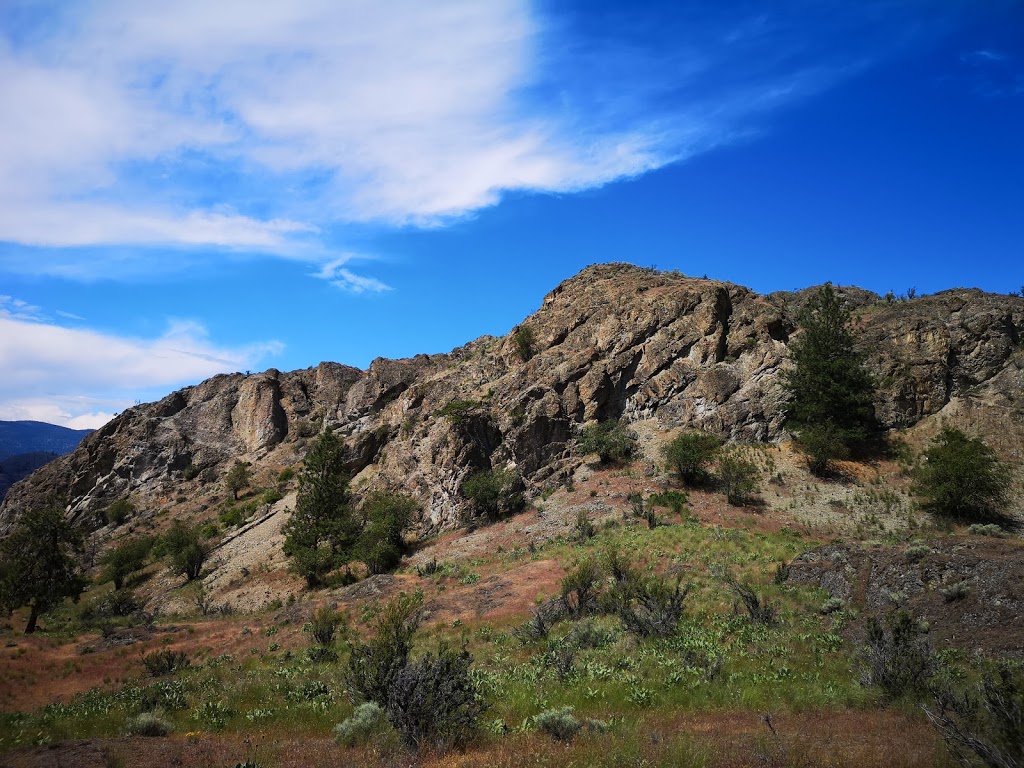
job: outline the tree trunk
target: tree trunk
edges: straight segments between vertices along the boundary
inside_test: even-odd
[[[31,605],[29,618],[25,630],[25,634],[32,634],[35,630],[38,617],[40,612],[39,607],[34,601]]]

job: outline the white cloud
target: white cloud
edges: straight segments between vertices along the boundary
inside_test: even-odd
[[[319,270],[314,276],[320,279],[327,280],[333,285],[346,291],[357,294],[367,292],[378,293],[393,290],[390,286],[375,278],[355,274],[345,266],[354,259],[359,258],[354,254],[345,254],[321,265]]]
[[[256,249],[320,261],[324,254],[302,246],[317,230],[309,222],[374,222],[435,225],[496,203],[505,190],[574,191],[639,174],[713,145],[725,136],[737,113],[761,108],[741,88],[651,111],[663,89],[694,85],[713,70],[718,53],[682,45],[685,61],[667,61],[647,51],[629,55],[650,59],[641,70],[617,49],[571,57],[579,42],[563,40],[521,0],[389,0],[297,0],[286,4],[193,0],[168,4],[97,0],[54,12],[28,45],[11,33],[0,45],[0,97],[6,108],[0,124],[0,239],[29,245],[168,244]],[[564,65],[587,71],[570,83],[548,68]],[[374,280],[344,278],[350,289],[381,290]],[[245,210],[252,187],[259,187],[260,216]],[[226,184],[215,171],[228,170],[251,183]],[[651,82],[617,82],[624,73],[641,74]],[[772,81],[777,73],[770,72],[754,81]]]
[[[112,335],[89,329],[69,328],[0,313],[0,367],[6,374],[0,378],[0,420],[29,418],[67,425],[89,423],[108,419],[112,410],[120,410],[138,399],[162,394],[171,388],[196,383],[215,374],[252,368],[261,360],[281,353],[283,346],[277,341],[262,342],[238,348],[228,348],[212,344],[204,327],[192,321],[173,320],[164,334],[154,339],[139,339]]]
[[[879,12],[836,0],[798,11],[778,9],[745,15],[736,8],[680,7],[663,17],[640,7],[592,35],[521,0],[293,0],[285,4],[235,0],[146,3],[129,0],[85,0],[37,12],[37,26],[0,25],[0,241],[55,248],[86,245],[175,246],[250,250],[318,263],[331,259],[323,234],[339,223],[436,226],[494,204],[509,190],[572,192],[644,173],[747,134],[749,119],[828,86],[874,57],[903,32],[877,36],[876,30],[919,29],[917,3]],[[9,269],[53,272],[79,274],[52,251],[30,261],[6,260]],[[342,275],[339,281],[350,290],[382,290],[375,279]],[[587,28],[602,22],[601,12],[586,12]]]

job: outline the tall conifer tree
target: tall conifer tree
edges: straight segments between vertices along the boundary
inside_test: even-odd
[[[811,470],[817,474],[825,473],[831,460],[845,457],[872,438],[877,432],[873,403],[875,387],[873,379],[864,364],[864,356],[855,349],[853,336],[849,328],[850,314],[843,301],[830,284],[825,284],[808,302],[799,315],[800,334],[789,347],[793,367],[785,373],[785,384],[791,397],[787,410],[787,423],[795,432],[798,444],[806,451]]]

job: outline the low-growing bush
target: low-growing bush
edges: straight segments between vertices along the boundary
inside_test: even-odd
[[[162,649],[141,656],[143,663],[148,672],[155,677],[170,674],[180,669],[188,668],[190,662],[187,653],[174,651],[170,649]]]
[[[650,495],[647,500],[649,505],[661,506],[669,509],[675,514],[679,515],[683,513],[688,502],[688,497],[685,492],[674,490],[668,490],[659,493]]]
[[[351,747],[367,744],[380,736],[389,726],[384,709],[375,702],[364,702],[356,707],[351,716],[334,727],[334,734],[337,742],[342,746]]]
[[[110,504],[105,511],[105,519],[108,524],[112,526],[119,526],[126,522],[129,517],[136,511],[134,505],[127,499],[119,499]]]
[[[559,741],[567,742],[572,741],[583,726],[579,719],[573,714],[573,707],[566,707],[546,710],[536,715],[535,722],[538,730]]]
[[[141,536],[121,543],[106,552],[100,559],[100,564],[104,567],[101,576],[102,581],[112,581],[116,590],[120,590],[129,576],[144,567],[155,542],[154,538],[149,536]]]
[[[577,439],[577,452],[581,455],[597,454],[602,464],[620,463],[628,461],[636,450],[637,435],[621,422],[616,420],[609,420],[604,422],[588,424],[582,428]]]
[[[363,700],[373,701],[384,707],[388,706],[391,685],[394,675],[407,664],[413,637],[419,625],[423,598],[421,593],[409,595],[403,593],[384,606],[374,623],[374,636],[366,643],[356,642],[351,644],[347,681],[351,690]]]
[[[157,713],[144,712],[129,719],[126,723],[125,729],[128,735],[148,737],[160,737],[167,736],[173,731],[173,727],[169,721]]]
[[[691,431],[682,433],[662,447],[662,454],[668,470],[676,475],[678,481],[685,485],[691,485],[706,479],[706,467],[715,457],[722,442],[715,436],[702,432]]]
[[[474,473],[463,482],[460,493],[470,501],[475,514],[492,522],[517,512],[524,506],[524,500],[520,490],[522,482],[519,476],[513,469],[492,469]]]
[[[969,534],[996,537],[1006,537],[1008,533],[1000,526],[993,523],[975,523],[968,527]]]
[[[739,448],[734,448],[721,454],[718,461],[718,481],[727,498],[729,504],[735,506],[744,506],[749,504],[759,489],[761,478],[761,471],[757,463],[742,452]]]
[[[567,616],[568,612],[563,599],[557,598],[542,603],[534,609],[530,619],[518,629],[517,633],[522,640],[527,641],[543,640],[547,637],[553,625]]]
[[[970,592],[970,584],[966,581],[959,581],[951,584],[945,587],[940,587],[938,591],[942,595],[946,602],[953,602],[965,598]]]
[[[322,647],[330,647],[333,643],[338,630],[344,623],[344,616],[329,606],[324,606],[312,613],[309,621],[304,628],[310,635],[314,643]]]
[[[758,624],[773,625],[777,619],[777,611],[775,607],[766,597],[762,597],[752,586],[739,581],[730,575],[726,575],[725,580],[726,584],[742,603],[750,619]]]
[[[916,563],[921,561],[931,553],[931,548],[926,545],[919,544],[917,545],[912,545],[905,550],[904,554],[908,562],[912,563]]]
[[[534,717],[533,721],[538,730],[559,741],[569,743],[584,729],[594,732],[602,733],[608,730],[608,724],[603,721],[594,719],[587,719],[581,720],[574,715],[573,708],[568,706],[563,708],[545,710]]]
[[[600,564],[593,558],[583,558],[563,579],[561,586],[561,597],[567,611],[571,616],[579,616],[592,611],[596,607],[603,573]]]
[[[642,637],[658,636],[665,637],[674,635],[683,614],[684,604],[690,590],[690,585],[683,587],[680,579],[676,579],[674,584],[663,578],[652,576],[645,579],[636,579],[629,583],[616,586],[625,591],[625,595],[617,601],[617,613],[627,630]]]

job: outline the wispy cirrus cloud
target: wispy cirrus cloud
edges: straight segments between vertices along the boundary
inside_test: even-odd
[[[437,226],[495,204],[509,191],[573,192],[644,173],[746,135],[761,116],[833,84],[900,42],[890,5],[827,2],[798,10],[730,7],[727,14],[684,5],[669,14],[644,10],[622,19],[591,11],[556,14],[516,0],[370,1],[297,0],[286,4],[192,0],[162,5],[113,0],[15,7],[0,19],[0,94],[6,109],[0,124],[0,240],[32,247],[140,246],[133,259],[145,259],[151,246],[248,251],[324,264],[334,260],[324,238],[349,224]],[[344,270],[336,280],[352,291],[381,291],[382,282]],[[0,256],[7,269],[44,271],[54,253],[32,261]],[[929,3],[908,3],[908,17]]]
[[[149,339],[120,336],[85,328],[69,328],[42,319],[40,308],[30,307],[8,297],[0,297],[1,305],[15,310],[0,310],[0,366],[6,373],[0,380],[0,420],[32,419],[76,427],[96,427],[139,398],[165,394],[169,388],[186,385],[223,371],[251,369],[264,359],[281,353],[284,345],[274,340],[232,348],[213,344],[202,324],[185,320],[171,320],[161,336]]]
[[[326,280],[336,287],[352,293],[363,293],[367,292],[376,293],[386,292],[392,290],[390,286],[374,278],[359,275],[352,272],[347,266],[353,259],[358,258],[353,254],[347,254],[323,264],[314,276],[320,279]]]

